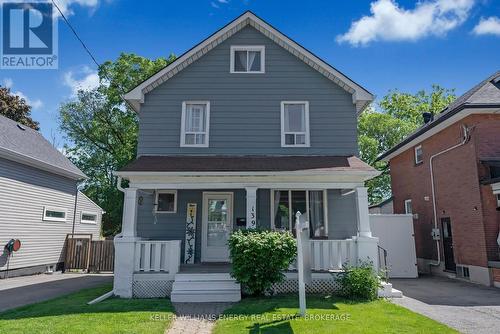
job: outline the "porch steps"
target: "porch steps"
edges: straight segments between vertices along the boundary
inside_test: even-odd
[[[172,288],[171,297],[171,302],[238,302],[241,298],[241,286],[227,273],[197,273],[189,274],[185,273],[183,274],[176,274]]]

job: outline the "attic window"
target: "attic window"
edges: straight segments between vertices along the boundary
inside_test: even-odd
[[[230,63],[230,73],[265,73],[265,46],[231,46]]]

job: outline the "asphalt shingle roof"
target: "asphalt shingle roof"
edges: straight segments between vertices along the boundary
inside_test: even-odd
[[[74,178],[85,178],[85,174],[81,171],[67,158],[59,151],[55,148],[37,131],[22,125],[10,119],[0,115],[0,156],[21,156],[25,162],[31,161],[35,163],[31,165],[37,167],[42,164],[55,173],[58,171],[70,175]]]

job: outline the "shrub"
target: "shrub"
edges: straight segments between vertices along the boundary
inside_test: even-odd
[[[232,261],[232,270],[231,275],[243,286],[244,290],[250,294],[255,295],[263,294],[271,288],[272,284],[283,281],[284,277],[283,271],[287,269],[294,260],[296,255],[296,245],[294,237],[288,232],[267,231],[259,230],[239,230],[231,234],[229,241],[230,256]]]
[[[344,272],[340,274],[340,279],[339,279],[341,287],[340,293],[344,296],[350,298],[354,298],[372,300],[376,299],[378,294],[378,290],[381,285],[380,278],[373,269],[373,264],[370,262],[361,262],[357,267],[346,265],[343,266]]]

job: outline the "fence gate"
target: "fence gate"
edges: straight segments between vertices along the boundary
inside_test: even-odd
[[[65,270],[86,270],[89,272],[112,272],[114,263],[114,245],[112,240],[92,240],[92,234],[82,235],[74,235],[68,234],[66,240],[66,253],[64,266]]]

